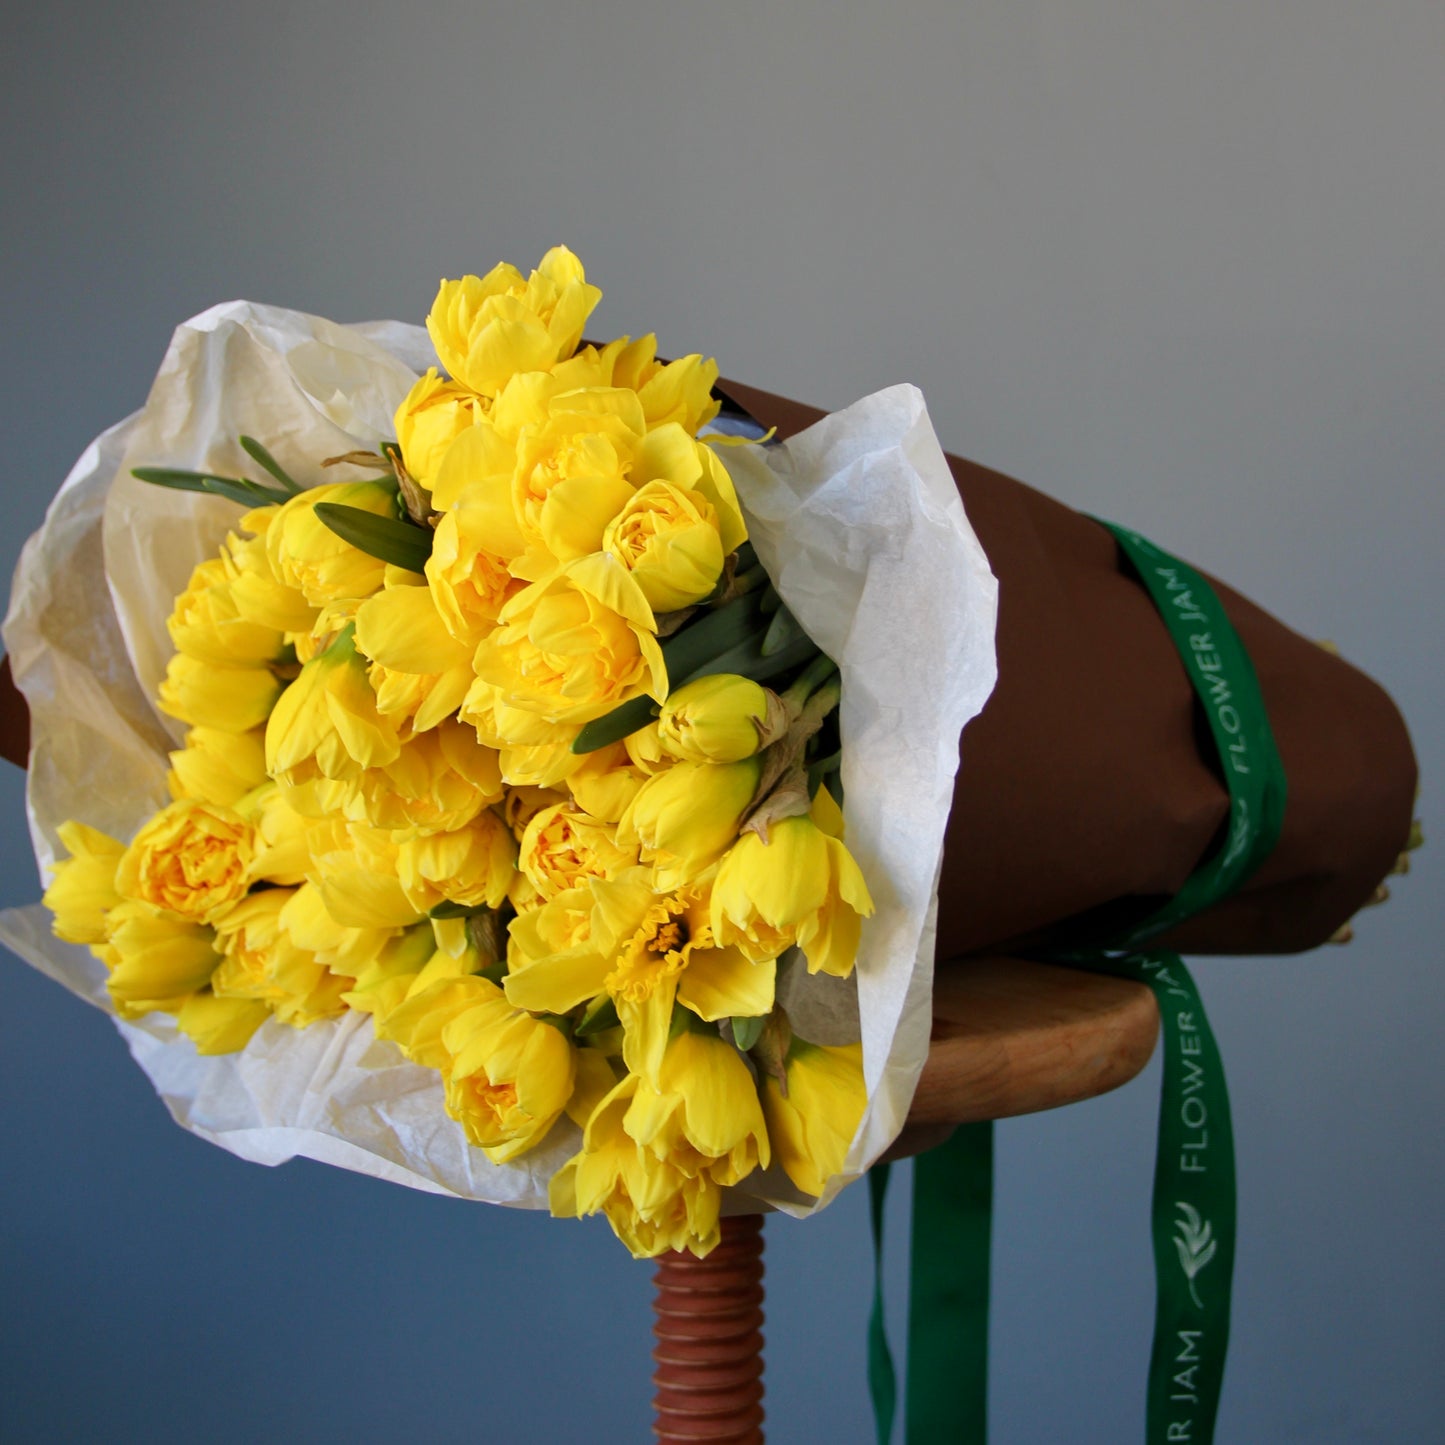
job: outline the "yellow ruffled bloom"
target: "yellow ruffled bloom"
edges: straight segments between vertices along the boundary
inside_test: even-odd
[[[115,888],[122,895],[192,922],[211,922],[245,896],[251,880],[250,871],[257,847],[251,823],[231,809],[183,798],[161,810],[140,829],[116,866]]]
[[[764,743],[766,727],[782,706],[774,694],[749,678],[727,674],[716,674],[699,679],[669,694],[657,722],[660,746],[673,757],[695,763],[730,763],[754,756]]]
[[[636,1258],[651,1258],[667,1250],[687,1249],[702,1257],[719,1243],[720,1187],[705,1170],[688,1171],[642,1148],[623,1127],[640,1081],[629,1073],[602,1099],[585,1125],[583,1149],[559,1169],[549,1184],[549,1205],[555,1217],[572,1218],[604,1213],[617,1236]]]
[[[693,354],[665,364],[656,361],[656,335],[648,334],[626,345],[617,356],[613,369],[613,384],[630,387],[638,392],[649,429],[677,423],[692,438],[717,415],[721,404],[712,396],[712,388],[718,377],[717,361]]]
[[[643,860],[652,864],[656,886],[664,892],[690,882],[719,859],[732,846],[761,776],[761,764],[755,757],[728,764],[680,763],[648,780],[637,793],[618,826],[617,837],[622,846],[639,846]]]
[[[269,1010],[265,1004],[251,999],[217,997],[206,989],[187,996],[176,1014],[177,1027],[195,1043],[197,1054],[211,1056],[241,1051],[269,1016]]]
[[[718,1243],[721,1187],[734,1184],[770,1160],[769,1140],[752,1076],[736,1049],[715,1035],[684,1029],[669,1042],[655,1086],[631,1073],[599,1103],[585,1129],[583,1150],[559,1170],[548,1194],[553,1213],[565,1217],[603,1212],[635,1257],[649,1257],[668,1249],[685,1249],[704,1257]]]
[[[462,384],[443,380],[435,368],[430,368],[414,385],[395,413],[394,424],[405,467],[414,480],[429,491],[445,452],[461,432],[474,425],[486,414],[486,402]]]
[[[107,989],[122,1018],[133,1019],[154,1011],[175,1012],[190,994],[206,986],[219,960],[212,928],[178,918],[138,901],[126,900],[111,910],[107,918],[108,946],[104,954],[109,970]]]
[[[495,985],[473,974],[443,981],[411,996],[391,1013],[380,1031],[417,1063],[440,1069],[444,1078],[448,1112],[462,1124],[470,1142],[483,1150],[494,1163],[509,1162],[541,1142],[572,1096],[576,1072],[574,1047],[559,1028],[512,1007]]]
[[[470,722],[473,713],[499,703],[533,715],[552,725],[578,726],[645,692],[657,698],[666,695],[666,668],[656,639],[654,618],[639,590],[621,567],[602,553],[565,566],[546,581],[534,583],[505,606],[499,627],[478,646],[473,662],[478,681],[469,694],[461,715]]]
[[[307,880],[317,888],[327,913],[338,924],[346,928],[371,929],[405,928],[419,922],[422,914],[408,899],[398,874],[398,846],[387,832],[362,823],[333,820],[318,823],[309,835],[311,869]]]
[[[316,620],[318,608],[310,603],[298,587],[290,585],[278,574],[267,549],[265,534],[273,520],[280,516],[282,508],[278,505],[252,510],[242,520],[242,527],[255,534],[244,538],[233,535],[227,538],[224,551],[232,566],[230,593],[240,614],[254,624],[286,634],[304,634],[310,631]]]
[[[396,759],[383,767],[366,769],[357,777],[338,806],[349,820],[369,822],[374,827],[398,831],[453,831],[465,827],[487,807],[502,800],[501,762],[497,751],[481,744],[472,728],[449,718],[438,726],[403,743]]]
[[[588,878],[609,878],[638,863],[636,850],[618,846],[615,829],[572,804],[563,802],[536,811],[522,834],[517,864],[545,901],[562,891],[579,887]]]
[[[847,977],[854,965],[863,917],[870,916],[874,907],[860,869],[840,839],[824,828],[819,821],[841,831],[841,816],[825,789],[819,791],[811,816],[785,818],[772,824],[766,844],[756,833],[745,833],[721,863],[712,890],[712,925],[719,942],[736,945],[753,958],[775,957],[795,942],[804,952],[809,971]]]
[[[794,1037],[785,1060],[786,1095],[778,1080],[769,1074],[763,1078],[762,1107],[773,1149],[790,1180],[805,1193],[820,1197],[830,1179],[839,1174],[867,1102],[861,1043],[842,1046],[816,1046]]]
[[[494,397],[515,373],[547,370],[575,351],[587,319],[601,297],[600,289],[587,284],[581,262],[563,246],[550,249],[528,279],[510,265],[499,265],[484,277],[469,276],[442,282],[426,323],[441,364],[455,380],[484,397]]]
[[[309,660],[275,705],[266,727],[266,766],[272,777],[294,789],[319,779],[354,782],[364,768],[383,767],[397,759],[402,747],[394,725],[380,714],[369,678],[367,659],[357,650],[352,627],[344,628],[325,651]]]
[[[275,888],[251,894],[217,923],[216,937],[223,959],[212,976],[211,987],[217,997],[261,1001],[282,1021],[298,1029],[325,1017],[337,1016],[345,1007],[342,997],[353,981],[330,973],[313,954],[299,947],[286,931],[281,917],[293,891]]]
[[[425,834],[398,844],[397,873],[405,897],[418,913],[426,913],[447,902],[469,908],[499,908],[506,899],[515,872],[516,844],[502,817],[487,809],[459,830]]]
[[[658,1159],[673,1162],[680,1167],[706,1170],[719,1185],[732,1186],[771,1160],[769,1140],[753,1077],[737,1049],[712,1031],[686,1027],[676,1032],[666,1047],[655,1086],[642,1079],[623,1123],[630,1136]]]
[[[657,1076],[678,1001],[705,1021],[734,1016],[754,1017],[768,1013],[774,1002],[775,961],[753,961],[736,947],[718,946],[709,923],[710,901],[706,888],[688,888],[672,894],[655,894],[639,868],[612,880],[589,880],[586,887],[559,893],[549,903],[521,914],[511,925],[505,990],[512,1003],[532,1011],[565,1014],[605,992],[613,999],[624,1031],[623,1050],[629,1070],[653,1080]]]
[[[57,830],[60,841],[71,856],[57,862],[54,877],[41,900],[53,915],[52,929],[55,935],[66,942],[90,945],[104,944],[107,935],[106,917],[122,901],[114,883],[117,869],[126,845],[100,831],[74,821],[66,821]]]
[[[493,552],[488,545],[491,536],[486,507],[465,500],[444,514],[434,531],[432,551],[424,568],[435,607],[452,638],[471,652],[495,624],[506,602],[524,586],[509,573],[506,559]]]
[[[261,667],[279,658],[285,646],[281,630],[257,624],[242,613],[233,591],[235,568],[224,551],[196,565],[185,590],[178,596],[166,626],[176,650],[201,662],[220,667]]]
[[[405,703],[405,720],[412,732],[425,732],[457,711],[472,681],[471,650],[455,640],[440,614],[430,588],[424,585],[389,586],[371,596],[355,611],[355,647],[389,675],[404,674],[414,681]],[[393,722],[397,708],[384,709],[373,668],[372,682],[379,710],[393,710]]]
[[[431,928],[423,924],[392,937],[354,962],[355,977],[351,986],[343,996],[344,1002],[351,1008],[374,1015],[379,1027],[406,998],[412,987],[435,956],[435,946]]]
[[[412,972],[419,970],[432,950],[431,929],[424,924],[406,929],[400,926],[358,926],[339,923],[328,910],[321,890],[309,881],[295,889],[283,911],[282,924],[290,938],[335,973],[357,979],[383,954],[397,946],[400,941],[414,935],[423,937],[424,950],[412,966]]]

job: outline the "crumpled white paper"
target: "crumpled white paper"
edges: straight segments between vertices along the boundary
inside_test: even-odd
[[[820,1206],[873,1161],[901,1129],[928,1044],[938,870],[963,725],[980,711],[995,682],[996,582],[967,520],[918,390],[900,385],[861,401],[776,448],[723,448],[758,552],[795,617],[841,668],[847,843],[862,867],[878,911],[865,922],[855,985],[870,1103],[842,1174],[818,1203],[794,1190],[777,1165],[734,1191],[730,1211],[766,1203],[800,1215]],[[33,721],[26,811],[43,880],[57,857],[57,824],[72,817],[127,840],[166,799],[166,755],[181,732],[150,705],[170,655],[165,620],[196,562],[212,553],[239,515],[232,503],[137,483],[129,469],[143,464],[251,474],[237,437],[255,435],[299,478],[316,477],[318,461],[390,440],[394,410],[433,354],[424,329],[387,322],[347,327],[291,311],[239,302],[217,306],[178,328],[144,408],[94,441],[68,477],[18,565],[3,638]],[[429,1191],[545,1209],[547,1179],[580,1146],[579,1130],[562,1119],[542,1147],[507,1166],[492,1165],[445,1113],[440,1078],[373,1037],[369,1016],[353,1013],[300,1030],[269,1020],[240,1054],[201,1058],[166,1014],[116,1024],[178,1123],[244,1158],[273,1165],[301,1155]],[[0,913],[0,942],[86,1000],[111,1013],[102,966],[87,950],[57,941],[39,904]],[[796,1010],[836,1014],[840,1003],[800,978]],[[327,470],[327,481],[363,475],[343,465]]]

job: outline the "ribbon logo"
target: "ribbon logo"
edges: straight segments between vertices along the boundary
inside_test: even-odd
[[[1181,1266],[1188,1281],[1190,1294],[1197,1308],[1203,1308],[1195,1284],[1195,1277],[1214,1257],[1217,1246],[1210,1223],[1204,1220],[1196,1208],[1184,1201],[1175,1201],[1181,1216],[1175,1223],[1176,1233],[1174,1238]]]

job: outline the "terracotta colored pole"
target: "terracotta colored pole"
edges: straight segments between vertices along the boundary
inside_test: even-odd
[[[722,1241],[704,1260],[682,1251],[659,1256],[655,1282],[655,1436],[666,1445],[682,1445],[686,1442],[729,1442],[734,1445],[763,1445],[763,1242],[761,1214],[722,1219]]]

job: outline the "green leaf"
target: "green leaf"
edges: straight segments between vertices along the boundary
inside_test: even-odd
[[[813,641],[802,633],[769,657],[762,654],[763,632],[758,632],[735,647],[715,657],[684,677],[670,679],[670,686],[676,688],[702,677],[724,673],[742,675],[760,683],[782,675],[821,655]]]
[[[793,616],[786,606],[782,606],[773,615],[761,645],[762,656],[767,657],[779,652],[787,645],[798,637],[806,635],[803,629]]]
[[[421,573],[431,552],[432,536],[431,530],[339,503],[317,503],[314,509],[318,518],[337,535],[360,550],[383,561]]]
[[[734,1040],[740,1050],[746,1052],[753,1048],[761,1036],[767,1021],[767,1015],[751,1017],[733,1017],[730,1022]]]
[[[654,699],[644,694],[621,705],[610,712],[584,725],[571,745],[573,754],[583,754],[594,751],[618,741],[645,726],[657,714],[658,705]]]
[[[248,507],[278,503],[287,500],[287,494],[275,491],[259,483],[202,472],[168,468],[141,467],[132,469],[132,475],[143,482],[165,488],[218,495]]]
[[[262,443],[252,437],[241,435],[239,441],[242,448],[292,495],[298,494],[303,488],[291,478]]]
[[[576,1036],[585,1037],[619,1027],[620,1019],[613,1001],[609,995],[603,994],[596,997],[584,1012],[574,1031]]]

